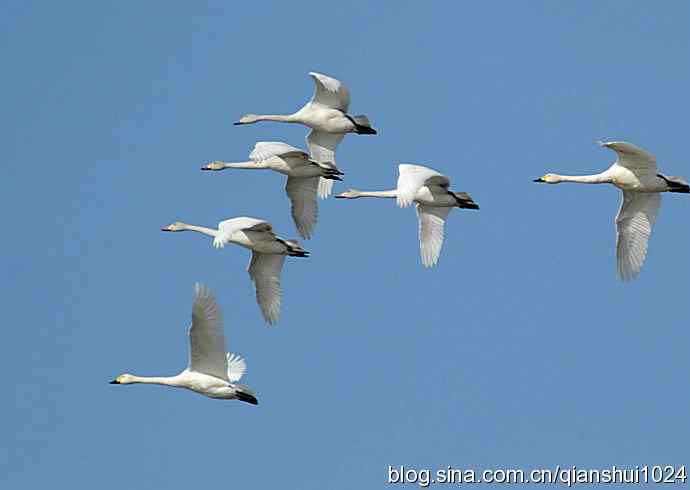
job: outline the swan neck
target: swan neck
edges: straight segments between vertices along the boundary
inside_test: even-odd
[[[606,173],[599,173],[601,174],[587,175],[576,176],[562,175],[557,175],[557,176],[561,182],[569,182],[576,183],[591,184],[610,183],[611,181]]]
[[[213,229],[201,226],[193,225],[188,225],[185,225],[185,230],[199,232],[210,236],[215,237],[218,235],[218,230]]]
[[[362,197],[387,198],[397,198],[397,190],[388,190],[386,191],[360,191],[359,196]]]
[[[132,383],[154,384],[170,386],[179,386],[179,384],[176,377],[151,377],[137,376],[131,375]]]
[[[288,115],[257,115],[255,118],[256,121],[264,121],[285,122],[289,123],[294,122],[299,122],[294,114],[290,114]]]
[[[222,162],[223,169],[257,169],[266,168],[265,166],[255,162],[251,161],[244,162]]]

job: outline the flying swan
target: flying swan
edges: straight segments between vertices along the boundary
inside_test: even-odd
[[[399,207],[407,207],[415,201],[419,224],[419,235],[421,260],[424,267],[433,267],[438,261],[444,238],[444,230],[445,220],[453,207],[479,210],[478,206],[466,192],[451,192],[449,188],[450,182],[447,177],[430,168],[414,164],[399,164],[399,175],[396,189],[385,191],[363,191],[351,189],[336,196],[336,198],[353,199],[364,197],[395,198]]]
[[[615,220],[617,231],[616,253],[617,257],[617,277],[626,282],[636,278],[646,258],[649,238],[659,210],[662,192],[690,193],[690,188],[684,178],[664,175],[657,171],[656,158],[646,151],[630,143],[624,142],[599,142],[600,146],[614,150],[617,155],[617,161],[607,170],[596,175],[572,176],[549,173],[533,181],[542,183],[555,184],[563,182],[570,182],[590,184],[612,184],[622,190],[622,202]]]
[[[343,175],[332,162],[319,162],[310,158],[304,151],[282,142],[258,142],[249,156],[250,161],[235,163],[215,161],[203,167],[202,170],[208,170],[217,171],[231,168],[248,169],[269,169],[287,175],[285,190],[291,202],[291,213],[299,234],[306,239],[310,239],[317,221],[318,210],[316,197],[319,186],[319,178],[330,180],[342,180],[340,176]]]
[[[247,270],[256,290],[256,298],[264,319],[269,325],[273,325],[279,320],[282,295],[280,280],[280,276],[286,255],[298,257],[308,257],[309,253],[301,247],[297,241],[283,239],[275,235],[270,224],[263,220],[247,217],[239,217],[220,222],[217,229],[187,224],[179,221],[173,223],[160,229],[169,232],[196,231],[213,237],[213,246],[217,249],[222,248],[230,242],[252,250],[252,256]]]
[[[312,159],[319,162],[329,162],[335,164],[335,151],[337,146],[342,140],[346,133],[367,134],[378,134],[372,127],[366,115],[351,115],[347,113],[350,102],[349,92],[342,82],[328,76],[314,72],[308,74],[315,81],[315,91],[312,99],[298,111],[289,115],[262,115],[248,114],[242,117],[235,125],[251,124],[260,121],[273,121],[293,123],[299,123],[312,128],[306,138]],[[319,185],[319,196],[326,197],[330,195],[332,184],[332,180],[321,179]]]
[[[246,371],[246,363],[242,357],[225,352],[225,341],[221,313],[215,300],[207,287],[197,282],[192,310],[192,323],[189,329],[190,354],[188,367],[176,376],[166,377],[145,377],[128,374],[123,374],[114,379],[110,384],[129,384],[140,383],[155,384],[188,389],[211,398],[220,399],[236,399],[255,405],[259,404],[255,395],[248,387],[237,383]]]

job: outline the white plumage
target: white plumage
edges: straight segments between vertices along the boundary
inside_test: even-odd
[[[687,182],[680,177],[669,177],[659,173],[654,155],[630,143],[613,141],[598,143],[603,147],[613,150],[617,155],[617,160],[610,168],[598,174],[579,176],[572,176],[549,173],[534,181],[552,184],[567,182],[594,184],[611,184],[622,190],[622,198],[620,208],[615,220],[617,236],[616,241],[617,275],[622,281],[630,281],[638,275],[646,259],[649,239],[660,208],[660,192],[669,192],[686,193],[690,192]]]
[[[341,179],[342,172],[339,171],[333,162],[334,157],[317,159],[301,150],[283,142],[258,142],[249,156],[251,161],[232,163],[216,161],[204,166],[201,170],[221,170],[234,168],[247,169],[269,169],[287,176],[285,188],[288,197],[291,203],[291,213],[296,227],[301,237],[307,239],[313,236],[318,217],[317,192],[323,182],[330,182]],[[332,137],[341,135],[327,135],[327,140]],[[325,190],[322,197],[328,197]],[[330,189],[330,185],[323,188]],[[321,153],[322,158],[326,153]]]
[[[275,235],[270,223],[259,219],[247,217],[239,217],[220,222],[217,229],[187,224],[179,221],[162,228],[162,231],[178,232],[183,231],[196,231],[213,237],[213,247],[218,248],[224,248],[226,244],[236,244],[252,250],[252,256],[247,270],[255,288],[257,302],[265,321],[270,325],[274,325],[279,320],[282,300],[282,294],[280,278],[285,255],[306,257],[310,254],[300,247],[299,243],[293,240],[285,240]]]
[[[188,332],[189,342],[189,360],[187,368],[177,375],[169,377],[144,377],[128,374],[119,375],[111,384],[131,384],[138,383],[157,384],[188,389],[211,398],[222,399],[237,399],[253,404],[259,404],[253,392],[243,385],[236,384],[241,378],[246,370],[246,363],[240,356],[225,352],[225,339],[221,314],[218,306],[209,289],[201,284],[196,284],[192,312],[192,322]]]
[[[479,209],[479,207],[467,193],[456,193],[449,190],[450,182],[447,177],[430,168],[415,164],[399,164],[399,175],[396,189],[385,191],[363,191],[352,189],[340,194],[337,198],[353,199],[362,197],[395,198],[399,207],[406,207],[413,203],[417,203],[417,210],[421,262],[426,267],[431,267],[437,264],[443,244],[445,220],[452,208]]]

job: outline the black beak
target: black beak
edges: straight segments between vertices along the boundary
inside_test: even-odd
[[[344,199],[345,197],[346,196],[337,195],[335,196],[334,197],[334,198],[341,199],[341,198]]]
[[[111,381],[110,380],[109,384],[120,384],[120,382],[116,379]]]
[[[538,178],[533,180],[533,182],[539,183],[543,183],[545,182],[542,177],[540,177]]]
[[[161,227],[161,231],[172,231],[167,228],[163,227],[162,229]]]
[[[244,123],[237,121],[239,122],[234,122],[233,125],[243,125]]]
[[[206,166],[204,167],[199,168],[203,171],[205,171],[212,170]]]

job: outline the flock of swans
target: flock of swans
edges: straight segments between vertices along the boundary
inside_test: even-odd
[[[297,232],[304,240],[313,237],[318,215],[317,196],[325,200],[332,192],[333,181],[342,180],[343,173],[336,167],[335,149],[347,133],[377,135],[366,116],[349,114],[350,94],[341,81],[312,71],[310,75],[315,83],[315,92],[311,100],[298,111],[289,115],[245,115],[234,125],[244,125],[262,121],[272,121],[303,124],[311,129],[306,138],[309,153],[283,142],[257,142],[247,161],[233,163],[214,161],[201,169],[215,172],[227,169],[269,169],[287,176],[285,190],[291,203],[291,212]],[[623,281],[630,281],[638,275],[646,257],[649,238],[660,207],[660,192],[690,193],[688,182],[682,178],[658,173],[655,156],[627,142],[600,142],[601,146],[616,151],[617,161],[608,169],[596,175],[571,176],[548,173],[533,181],[550,184],[569,182],[592,184],[612,184],[623,191],[621,206],[615,221],[617,229],[617,276]],[[242,357],[226,352],[222,319],[217,303],[206,286],[197,283],[192,310],[192,323],[189,329],[190,354],[188,366],[180,374],[170,377],[143,377],[124,373],[110,383],[115,384],[147,383],[186,388],[212,398],[235,399],[258,405],[256,395],[247,387],[238,383],[247,368]],[[297,241],[278,237],[268,221],[247,217],[238,217],[219,222],[217,229],[177,221],[161,229],[168,232],[194,231],[213,237],[213,246],[220,249],[231,243],[253,251],[247,271],[256,289],[256,298],[264,320],[271,326],[279,320],[282,297],[280,277],[286,256],[307,258],[309,254]],[[443,243],[445,219],[453,208],[478,210],[479,206],[467,193],[450,191],[450,178],[430,168],[415,164],[400,164],[396,189],[380,191],[365,191],[350,189],[335,196],[342,199],[369,197],[395,199],[398,206],[404,208],[416,203],[421,262],[425,268],[437,265]]]

